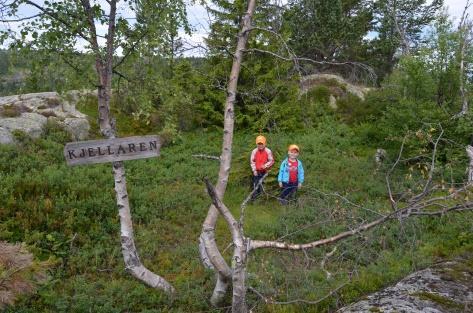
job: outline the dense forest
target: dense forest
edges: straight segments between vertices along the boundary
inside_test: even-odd
[[[473,265],[473,206],[471,190],[473,163],[464,149],[473,144],[473,114],[469,105],[473,89],[473,22],[470,1],[466,1],[462,16],[450,17],[442,0],[321,0],[257,1],[225,0],[202,1],[209,17],[209,30],[203,47],[185,41],[195,30],[187,14],[189,2],[164,0],[110,1],[21,1],[0,0],[0,44],[0,97],[54,91],[64,96],[73,89],[97,92],[80,97],[76,106],[90,121],[89,140],[155,134],[161,137],[161,155],[157,158],[72,167],[65,165],[63,146],[74,138],[49,119],[40,138],[32,138],[18,130],[13,133],[15,144],[0,144],[0,312],[333,312],[416,271],[440,261],[461,258]],[[174,287],[174,291],[133,278],[124,247],[118,173],[125,169],[129,203],[139,261]],[[288,144],[298,144],[306,176],[294,202],[280,206],[277,176],[280,163],[286,158]],[[259,134],[264,134],[277,162],[265,178],[263,195],[250,203],[250,155]],[[0,100],[0,120],[23,114],[12,110],[7,101]],[[347,232],[353,232],[320,247],[317,241]],[[224,265],[215,261],[209,241],[213,240]],[[224,290],[217,302],[215,283]],[[193,48],[205,49],[204,55],[192,54]],[[288,243],[316,243],[303,248]],[[26,18],[21,8],[34,8]],[[249,246],[242,252],[241,239]],[[207,223],[219,214],[224,216]]]

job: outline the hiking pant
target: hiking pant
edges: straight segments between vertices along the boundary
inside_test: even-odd
[[[262,173],[258,172],[258,173],[255,177],[253,174],[252,181],[252,189],[254,190],[257,185],[259,181],[265,174],[266,173]],[[251,199],[254,200],[263,192],[262,185],[260,185],[256,190]]]
[[[285,183],[283,181],[283,187],[281,188],[280,199],[281,204],[287,204],[289,199],[292,198],[294,198],[297,190],[298,184],[298,182],[290,183],[291,182]]]

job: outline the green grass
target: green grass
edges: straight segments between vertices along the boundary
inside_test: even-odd
[[[221,134],[216,132],[200,132],[184,134],[179,142],[163,149],[160,158],[125,162],[128,188],[138,250],[144,264],[170,281],[179,292],[173,300],[159,292],[147,287],[125,272],[120,247],[119,226],[110,164],[70,167],[65,166],[62,150],[68,136],[51,126],[44,138],[36,140],[24,138],[21,146],[0,146],[0,240],[25,242],[38,260],[54,259],[56,265],[49,273],[50,279],[40,287],[35,296],[23,298],[7,312],[226,312],[210,307],[209,300],[214,282],[214,273],[201,267],[198,255],[197,240],[210,202],[201,179],[207,176],[214,181],[218,171],[218,162],[194,158],[192,154],[220,155]],[[255,312],[326,312],[336,307],[336,302],[347,303],[398,280],[408,273],[428,265],[437,259],[458,255],[471,248],[472,214],[465,213],[430,219],[413,219],[400,224],[395,221],[362,235],[337,244],[338,251],[325,268],[334,275],[328,280],[319,263],[332,247],[310,250],[307,256],[300,252],[257,251],[249,257],[249,284],[265,294],[282,301],[298,298],[316,300],[348,280],[348,271],[352,271],[352,281],[337,293],[316,305],[265,305],[250,291],[248,295],[249,304],[256,305]],[[249,205],[246,212],[246,233],[250,238],[273,239],[285,236],[285,240],[301,242],[335,234],[362,218],[374,218],[371,213],[341,204],[334,199],[321,196],[317,191],[337,192],[373,210],[384,211],[390,209],[385,194],[384,169],[376,170],[373,160],[374,148],[363,146],[349,127],[333,122],[328,122],[318,129],[289,134],[268,134],[268,141],[275,154],[277,163],[266,183],[267,192],[274,197],[278,192],[275,179],[277,167],[283,158],[288,144],[297,142],[301,147],[301,157],[307,172],[305,187],[299,194],[299,206],[281,207],[273,197],[263,198]],[[240,204],[249,191],[248,157],[253,145],[254,135],[237,130],[233,152],[233,164],[230,181],[224,201],[234,214],[238,214]],[[218,243],[223,249],[231,240],[224,221],[220,219],[217,228]],[[338,223],[320,223],[330,213],[337,218]],[[300,232],[303,225],[316,224]],[[224,257],[230,258],[231,252],[229,248]],[[122,134],[132,134],[132,130],[127,130]]]
[[[417,293],[411,294],[423,300],[426,300],[437,304],[444,308],[450,312],[463,312],[463,309],[465,309],[464,305],[463,305],[443,296],[434,293],[428,292],[419,292]]]

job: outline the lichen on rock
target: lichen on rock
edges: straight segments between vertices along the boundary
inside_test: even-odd
[[[473,312],[473,271],[471,259],[457,259],[457,260],[439,263],[429,268],[414,273],[401,280],[395,285],[370,295],[366,299],[339,310],[338,313],[382,312],[437,313],[448,313]]]
[[[33,138],[38,138],[43,132],[44,127],[48,121],[56,123],[70,134],[73,140],[83,140],[88,137],[90,126],[86,115],[78,111],[75,106],[80,98],[91,93],[88,91],[71,91],[61,96],[56,92],[35,93],[0,97],[0,144],[14,143],[14,136],[11,135],[16,131],[20,131]]]

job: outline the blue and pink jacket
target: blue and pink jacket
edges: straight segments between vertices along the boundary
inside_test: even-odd
[[[286,159],[282,161],[279,171],[278,178],[278,182],[287,183],[289,182],[289,171],[288,158],[286,158]],[[298,183],[301,184],[304,182],[304,171],[303,166],[301,160],[298,159]]]

